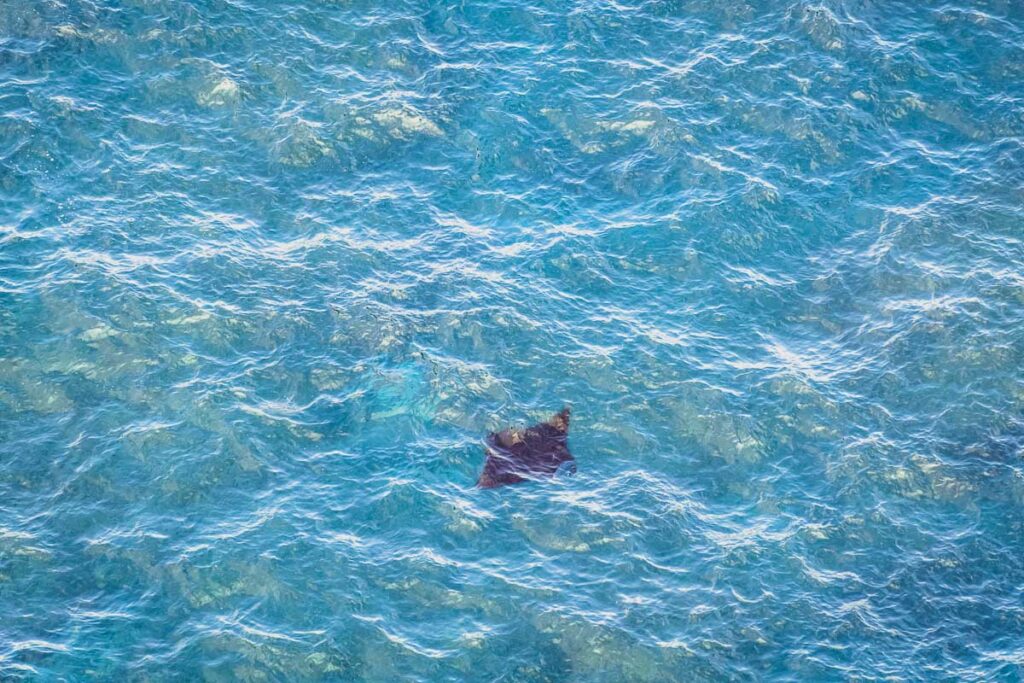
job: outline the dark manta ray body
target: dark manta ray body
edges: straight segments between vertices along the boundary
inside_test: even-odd
[[[487,456],[483,471],[477,483],[480,488],[493,488],[508,484],[518,483],[535,476],[553,476],[565,462],[571,463],[571,471],[575,470],[574,458],[569,452],[567,444],[570,410],[568,406],[547,421],[524,429],[508,429],[490,434],[487,438]]]

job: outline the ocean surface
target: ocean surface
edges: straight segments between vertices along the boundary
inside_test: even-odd
[[[1,0],[0,5],[0,679],[35,681],[1022,681],[1024,669],[1024,7],[1018,0],[650,0],[375,2],[367,0]],[[475,488],[489,431],[543,420],[566,404],[574,410],[569,442],[579,473],[490,491]]]

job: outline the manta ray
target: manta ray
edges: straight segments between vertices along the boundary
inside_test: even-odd
[[[575,460],[568,450],[567,439],[569,426],[570,408],[565,407],[547,421],[522,429],[511,428],[489,434],[487,438],[486,461],[477,483],[479,488],[494,488],[509,484],[518,483],[537,476],[553,476],[564,463],[570,463],[569,472],[575,472]]]

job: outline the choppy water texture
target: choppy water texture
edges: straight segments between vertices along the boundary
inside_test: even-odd
[[[785,0],[401,2],[264,0],[3,0],[0,20],[0,678],[35,680],[499,680],[503,681],[1020,680],[1024,670],[1024,6],[1018,2]],[[474,490],[488,430],[542,419],[569,402],[577,476],[490,491]]]

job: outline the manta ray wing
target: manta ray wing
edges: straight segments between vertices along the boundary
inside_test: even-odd
[[[524,429],[509,429],[489,434],[487,438],[487,455],[483,471],[476,485],[483,488],[493,488],[508,484],[518,483],[535,476],[553,476],[564,463],[574,461],[567,444],[570,410],[566,407],[547,421]]]

